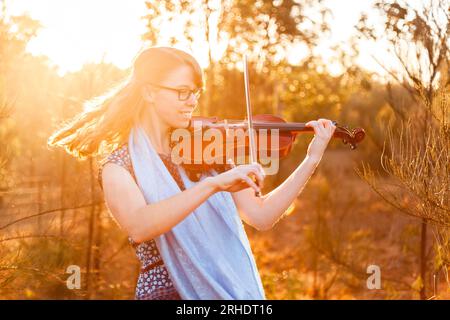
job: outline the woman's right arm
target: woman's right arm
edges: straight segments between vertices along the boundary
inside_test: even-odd
[[[154,238],[168,231],[184,219],[187,215],[193,211],[209,197],[217,191],[216,186],[212,183],[211,178],[206,178],[192,187],[185,190],[171,197],[156,203],[147,204],[141,191],[128,171],[119,165],[112,163],[106,163],[102,171],[102,182],[106,204],[114,217],[122,228],[126,231],[133,241],[140,243]]]
[[[156,203],[147,204],[142,193],[129,172],[119,165],[112,163],[105,163],[102,172],[102,183],[106,203],[112,214],[119,224],[135,242],[140,243],[154,238],[170,230],[217,191],[226,191],[235,192],[250,187],[260,192],[259,188],[251,178],[256,177],[261,187],[263,182],[260,165],[241,165],[221,174],[206,178],[180,193]]]

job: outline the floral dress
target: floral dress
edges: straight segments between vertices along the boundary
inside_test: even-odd
[[[135,248],[137,257],[140,260],[141,268],[136,288],[135,298],[139,300],[180,300],[181,298],[175,288],[158,250],[154,239],[140,243],[136,243],[129,237],[130,244]],[[134,179],[136,181],[128,149],[128,145],[124,144],[109,155],[100,165],[98,178],[101,186],[102,184],[101,176],[103,166],[109,162],[117,164],[128,170]],[[170,156],[160,154],[161,159],[182,191],[185,187],[178,170],[177,166],[170,161]]]

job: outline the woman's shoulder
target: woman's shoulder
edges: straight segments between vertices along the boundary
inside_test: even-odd
[[[112,152],[108,156],[105,161],[108,162],[123,163],[127,163],[125,164],[131,163],[131,161],[128,149],[128,144],[124,143],[126,144],[123,144],[117,148]]]
[[[133,174],[132,164],[128,149],[128,144],[124,143],[118,147],[100,162],[98,174],[98,181],[102,187],[102,171],[104,166],[108,163],[113,163],[121,166],[132,174]]]

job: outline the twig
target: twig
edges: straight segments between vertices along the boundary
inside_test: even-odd
[[[72,210],[84,208],[93,206],[98,205],[99,205],[103,202],[96,202],[98,203],[93,203],[85,205],[83,205],[67,208],[60,208],[44,211],[36,214],[21,218],[6,224],[2,226],[0,226],[0,230],[2,230],[6,228],[19,222],[33,218],[47,214],[57,212],[63,210]]]

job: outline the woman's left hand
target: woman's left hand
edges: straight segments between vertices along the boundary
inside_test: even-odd
[[[315,133],[314,137],[310,143],[307,152],[307,156],[317,162],[320,161],[330,140],[334,133],[336,127],[331,120],[325,119],[320,119],[316,121],[308,121],[305,125],[313,128]]]

